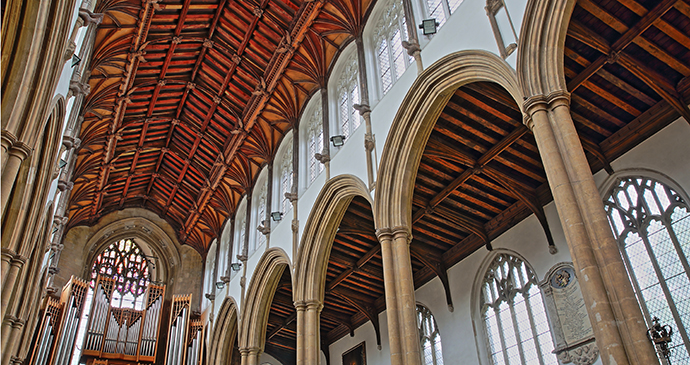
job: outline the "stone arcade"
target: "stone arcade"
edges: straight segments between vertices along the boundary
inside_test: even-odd
[[[1,164],[2,263],[0,364],[328,365],[557,364],[665,364],[646,335],[654,317],[672,328],[670,364],[690,363],[690,0],[7,0],[2,6],[2,135]]]

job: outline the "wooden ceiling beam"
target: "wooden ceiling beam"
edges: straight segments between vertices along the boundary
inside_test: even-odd
[[[448,308],[450,312],[454,312],[454,307],[450,288],[446,266],[440,258],[435,258],[423,249],[411,244],[410,247],[410,254],[424,265],[433,271],[440,279],[444,288]]]
[[[492,250],[490,240],[484,225],[478,221],[461,213],[457,212],[438,206],[430,212],[430,213],[446,219],[453,224],[454,224],[465,229],[469,232],[475,234],[483,240],[488,250]]]
[[[381,343],[381,339],[380,326],[377,313],[373,302],[363,302],[352,300],[348,295],[339,293],[337,290],[330,293],[334,295],[339,297],[343,300],[349,303],[360,312],[363,314],[371,321],[375,331],[377,344],[380,349]]]
[[[622,51],[661,17],[679,0],[662,0],[633,26],[625,31],[618,40],[605,49],[602,49],[602,41],[600,37],[591,39],[596,40],[597,45],[596,49],[604,53],[595,60],[567,84],[568,91],[572,93],[587,80],[604,66],[608,62],[615,62],[615,60]],[[594,13],[604,12],[602,8]],[[577,33],[582,33],[579,28]],[[609,26],[614,22],[608,22]],[[577,39],[583,41],[582,37]],[[592,43],[591,40],[585,44]]]
[[[266,335],[266,341],[269,341],[282,330],[292,323],[296,318],[296,314],[297,314],[293,306],[293,313],[286,317],[281,324],[280,324]]]
[[[510,145],[519,139],[529,131],[522,123],[519,126],[488,150],[474,163],[475,167],[466,169],[465,171],[433,198],[429,202],[426,209],[420,209],[413,217],[413,224],[422,219],[427,212],[432,210],[439,204],[449,196],[463,184],[495,158],[502,152],[506,150]]]

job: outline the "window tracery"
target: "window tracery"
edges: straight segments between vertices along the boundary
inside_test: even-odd
[[[558,365],[558,360],[553,353],[554,347],[542,297],[535,275],[525,262],[519,258],[502,252],[489,265],[482,284],[480,296],[480,312],[485,332],[489,357],[492,364],[549,364]]]
[[[257,211],[257,220],[261,226],[265,227],[267,222],[265,222],[266,212],[266,201],[265,192],[262,191],[261,196],[259,200]],[[261,231],[258,235],[258,242],[257,246],[259,246],[266,242],[266,236]]]
[[[98,275],[105,277],[115,279],[115,284],[112,305],[118,307],[135,307],[136,303],[143,301],[143,295],[147,286],[151,281],[151,275],[149,269],[150,264],[140,247],[131,239],[123,239],[112,243],[100,254],[95,258],[92,266],[90,286],[93,290]]]
[[[420,344],[423,358],[425,365],[443,365],[441,337],[434,317],[430,310],[424,306],[417,304],[417,320],[419,328],[420,340]]]
[[[291,193],[293,180],[292,157],[292,153],[291,142],[290,146],[286,148],[281,165],[280,189],[281,209],[282,212],[285,213],[291,208],[291,204],[289,198],[285,195]]]
[[[319,106],[310,117],[308,125],[308,153],[309,169],[308,184],[312,183],[324,169],[324,165],[319,162],[316,158],[315,155],[322,152],[324,147],[323,144],[323,135],[322,112]]]
[[[621,179],[608,195],[604,203],[614,235],[617,240],[641,308],[650,326],[652,317],[658,317],[662,323],[669,324],[674,328],[671,345],[671,363],[690,362],[688,332],[690,325],[690,269],[688,263],[690,252],[690,210],[686,201],[673,189],[659,181],[645,177],[637,176]]]
[[[343,72],[341,72],[337,90],[340,127],[341,133],[347,138],[361,125],[361,117],[356,109],[354,109],[354,105],[360,103],[358,73],[358,61],[355,52],[347,60]]]
[[[392,0],[385,4],[385,12],[378,21],[374,36],[375,49],[383,93],[387,93],[395,82],[400,78],[413,59],[410,56],[405,57],[405,50],[402,45],[402,42],[408,39],[406,20],[404,14],[401,1]]]

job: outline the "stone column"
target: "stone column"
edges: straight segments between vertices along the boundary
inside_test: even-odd
[[[1,188],[0,198],[1,210],[0,212],[4,218],[9,197],[22,164],[24,160],[30,156],[32,152],[28,145],[16,141],[7,153],[7,160],[4,165],[2,172],[0,184]]]
[[[372,152],[375,146],[375,142],[372,131],[371,116],[371,110],[369,106],[368,82],[365,53],[362,36],[358,35],[355,39],[357,49],[360,97],[361,104],[355,104],[354,107],[364,119],[366,128],[365,137],[365,152],[367,168],[368,186],[370,191],[374,189],[375,178],[374,173],[375,166],[372,157]]]
[[[296,365],[305,365],[304,353],[305,339],[304,341],[305,333],[305,317],[306,303],[302,302],[295,302],[296,314],[296,333]]]
[[[408,54],[414,57],[416,63],[418,76],[424,71],[421,55],[421,48],[419,43],[417,30],[414,15],[412,4],[412,0],[402,0],[404,15],[406,22],[407,31],[409,39],[402,42],[403,47],[406,49]]]
[[[250,348],[243,348],[239,349],[241,356],[241,365],[258,365],[259,355],[260,349],[255,347]]]
[[[569,95],[565,92],[552,94],[547,97],[532,97],[525,102],[525,109],[530,117],[528,126],[534,134],[572,258],[578,275],[597,343],[604,364],[656,364],[658,360],[650,343],[646,337],[646,326],[620,254],[606,217],[603,204],[569,112]]]
[[[412,272],[409,248],[411,236],[407,227],[396,227],[392,229],[387,228],[378,230],[377,234],[381,247],[384,281],[384,287],[386,298],[386,312],[387,316],[392,365],[421,365],[420,345],[416,317],[416,304],[414,290],[414,282]]]
[[[0,304],[1,302],[1,311],[0,316],[4,319],[10,299],[14,291],[19,273],[24,264],[26,263],[27,259],[19,254],[15,254],[8,262],[9,269],[3,273],[3,279],[1,297]],[[5,254],[3,251],[3,265],[5,262]]]
[[[304,315],[304,336],[303,341],[304,355],[304,365],[319,365],[320,357],[320,313],[323,307],[323,306],[319,301],[314,300],[305,302],[306,308]]]

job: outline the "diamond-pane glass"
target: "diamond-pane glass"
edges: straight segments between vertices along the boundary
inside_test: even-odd
[[[643,177],[631,177],[620,181],[612,190],[604,202],[612,229],[619,242],[632,283],[649,325],[653,317],[658,317],[661,323],[668,324],[674,328],[671,345],[671,364],[690,364],[690,358],[688,354],[687,329],[690,325],[690,280],[687,257],[690,252],[690,216],[687,204],[677,192],[658,181]]]
[[[434,318],[430,311],[425,307],[421,305],[417,305],[417,316],[419,328],[419,332],[421,337],[420,343],[424,359],[425,365],[443,365],[441,338]]]
[[[499,254],[490,265],[484,278],[481,302],[481,313],[486,330],[488,347],[492,364],[523,364],[558,365],[558,360],[552,352],[554,347],[541,293],[537,285],[536,277],[525,263],[519,258],[505,254]]]

